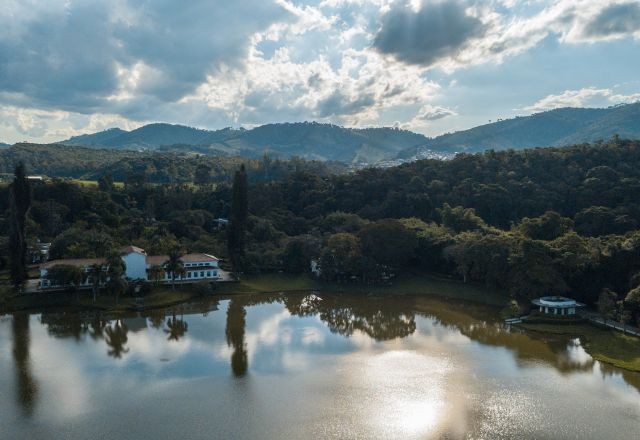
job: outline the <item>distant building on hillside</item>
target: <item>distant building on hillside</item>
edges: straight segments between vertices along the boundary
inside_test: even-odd
[[[128,246],[120,249],[120,255],[126,267],[124,278],[133,281],[148,281],[159,282],[167,284],[171,282],[171,273],[165,269],[169,256],[165,255],[148,256],[144,249],[134,246]],[[180,257],[184,267],[184,274],[176,278],[176,282],[215,281],[222,279],[219,264],[219,259],[212,255],[201,253],[189,253]],[[66,287],[57,284],[48,277],[49,270],[55,266],[66,265],[79,267],[88,274],[91,270],[91,266],[95,264],[106,264],[106,260],[102,258],[89,258],[85,259],[62,259],[48,261],[40,266],[40,288],[45,289]],[[80,287],[89,287],[92,281],[88,275],[82,283]],[[155,268],[161,269],[155,275]]]

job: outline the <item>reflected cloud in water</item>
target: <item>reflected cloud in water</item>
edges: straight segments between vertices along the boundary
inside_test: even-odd
[[[297,295],[235,296],[227,300],[212,300],[144,313],[115,316],[71,311],[44,313],[39,317],[23,314],[0,320],[0,354],[12,352],[14,377],[6,376],[5,357],[0,357],[0,391],[15,385],[16,403],[0,402],[0,418],[21,411],[16,420],[34,419],[63,436],[82,438],[101,420],[111,425],[128,413],[137,413],[148,430],[136,431],[138,425],[125,423],[114,432],[148,439],[171,434],[195,437],[225,436],[273,438],[318,436],[323,437],[412,438],[517,435],[571,437],[571,433],[615,432],[624,439],[625,427],[640,421],[639,375],[602,365],[586,353],[579,340],[536,336],[508,329],[501,324],[494,310],[480,305],[418,297],[382,298],[347,295]],[[23,424],[0,427],[0,437],[25,436],[31,432]],[[573,432],[559,427],[560,419],[572,417]],[[588,409],[581,412],[568,402],[573,398],[585,403]],[[587,432],[577,424],[598,424],[596,431]],[[62,429],[72,418],[78,432]],[[613,400],[607,407],[598,403]],[[178,426],[167,426],[170,419]]]

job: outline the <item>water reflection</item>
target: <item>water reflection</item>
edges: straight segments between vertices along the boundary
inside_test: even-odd
[[[183,316],[179,319],[176,318],[175,306],[172,310],[172,317],[167,320],[167,328],[165,332],[168,336],[167,340],[172,341],[177,341],[184,337],[188,329],[188,324],[184,320]]]
[[[245,337],[246,315],[245,304],[248,297],[234,297],[229,302],[227,310],[227,315],[225,332],[227,344],[234,349],[231,358],[231,368],[234,376],[241,377],[246,374],[248,367],[248,357],[247,348],[245,342]]]
[[[18,405],[23,411],[26,416],[31,416],[34,410],[37,397],[37,385],[32,373],[30,358],[30,321],[29,314],[24,312],[13,313],[12,331],[13,329],[13,357],[15,365],[16,380],[17,390],[16,394]]]
[[[424,297],[381,297],[331,294],[251,295],[201,301],[146,313],[127,312],[116,315],[82,311],[45,312],[30,319],[25,313],[12,316],[12,339],[3,336],[4,321],[0,318],[0,395],[4,395],[4,384],[15,383],[18,398],[10,404],[22,410],[24,419],[34,420],[64,438],[91,438],[94,427],[107,422],[116,437],[283,438],[335,437],[340,438],[492,438],[503,437],[556,438],[597,437],[610,430],[612,438],[626,438],[630,427],[640,422],[640,375],[595,362],[585,351],[579,339],[520,332],[503,326],[496,310],[483,305]],[[2,423],[11,410],[0,401],[0,438],[29,438],[29,433]],[[13,347],[15,378],[3,377],[3,350]],[[120,425],[134,411],[149,432],[136,431],[139,424]],[[79,431],[60,432],[61,426],[77,426]],[[570,399],[582,402],[580,407],[571,404]],[[571,429],[561,424],[571,419]],[[57,407],[74,410],[54,412]]]
[[[94,312],[94,316],[89,324],[89,334],[91,338],[95,341],[100,340],[104,338],[104,332],[107,325],[108,321],[102,317],[101,313],[97,312]]]
[[[125,347],[128,340],[128,328],[126,324],[119,319],[112,323],[107,325],[105,329],[106,343],[109,348],[108,352],[109,356],[119,359],[125,354],[129,352],[129,348]]]
[[[289,312],[295,316],[303,316],[318,315],[322,321],[326,323],[331,331],[346,336],[351,336],[357,331],[361,331],[377,341],[382,341],[409,336],[416,331],[415,314],[413,308],[413,300],[404,298],[400,301],[393,297],[370,297],[363,301],[362,297],[330,295],[321,298],[315,294],[307,296],[285,296],[283,301]]]

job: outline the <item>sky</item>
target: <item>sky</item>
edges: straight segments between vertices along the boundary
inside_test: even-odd
[[[558,107],[603,107],[640,100],[640,0],[306,0],[189,0],[4,0],[0,13],[0,142],[52,142],[113,127],[130,130],[151,122],[177,123],[202,128],[251,127],[268,123],[308,121],[328,122],[351,127],[395,126],[433,136],[519,115],[526,115]]]

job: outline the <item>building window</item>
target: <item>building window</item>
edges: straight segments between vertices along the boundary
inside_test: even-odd
[[[217,275],[217,271],[213,271],[213,276],[216,277]]]
[[[191,272],[188,272],[187,274],[187,278],[191,278]]]
[[[211,272],[209,271],[207,271],[207,277],[211,277]]]

